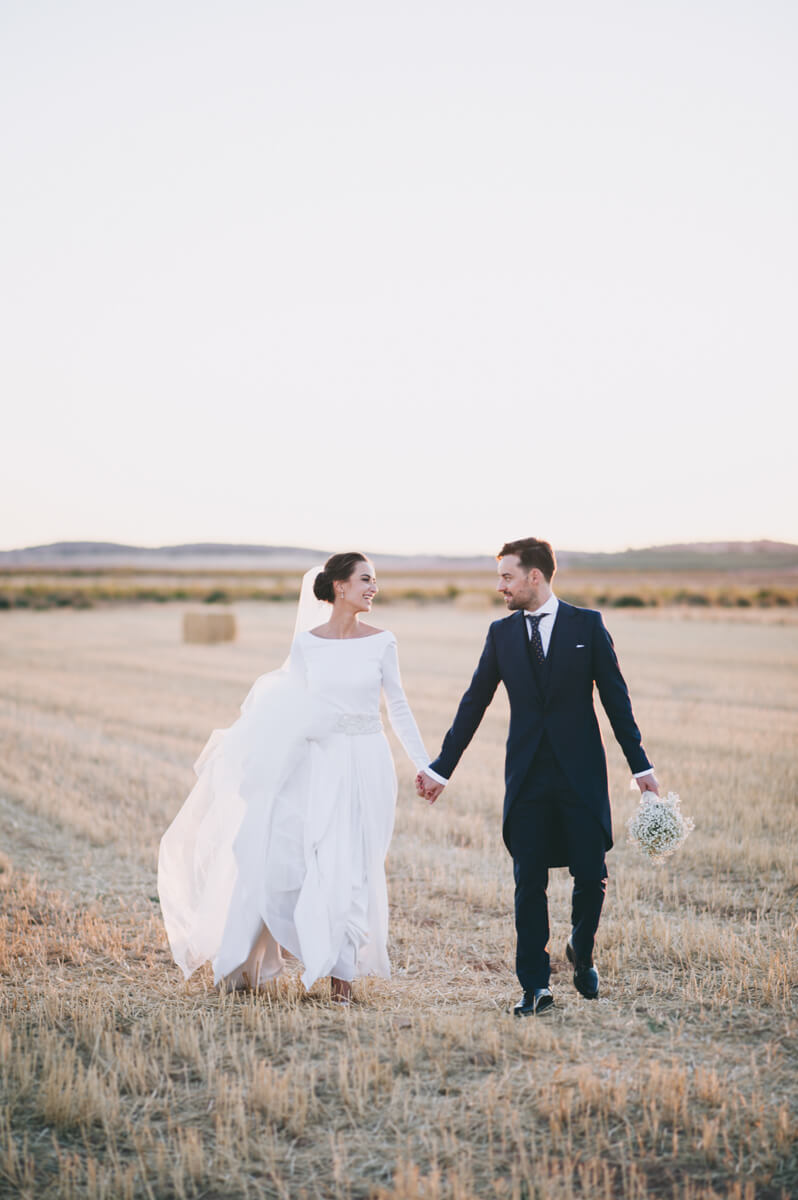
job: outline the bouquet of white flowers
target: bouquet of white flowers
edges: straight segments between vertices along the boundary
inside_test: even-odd
[[[666,798],[661,798],[654,792],[647,791],[642,793],[637,810],[627,821],[628,841],[646,855],[654,863],[660,864],[680,847],[694,828],[694,821],[680,812],[680,799],[678,794],[669,792]]]

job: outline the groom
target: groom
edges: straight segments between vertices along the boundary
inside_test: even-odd
[[[565,952],[574,969],[574,985],[585,998],[594,999],[599,995],[599,975],[593,963],[593,948],[606,888],[605,853],[613,844],[605,752],[593,704],[594,684],[640,790],[658,791],[658,784],[634,719],[629,694],[600,613],[558,601],[550,586],[557,566],[551,544],[533,537],[505,543],[498,555],[498,587],[512,616],[495,621],[489,628],[483,653],[437,758],[416,779],[417,791],[434,804],[478,727],[500,681],[504,683],[510,700],[510,727],[506,750],[503,836],[515,866],[516,971],[524,994],[513,1010],[517,1016],[538,1015],[551,1007],[547,889],[549,867],[567,865],[573,877],[571,932]]]

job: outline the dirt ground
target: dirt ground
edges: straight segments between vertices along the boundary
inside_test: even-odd
[[[554,871],[550,889],[556,1010],[544,1021],[514,1021],[512,866],[499,837],[506,702],[498,695],[451,784],[433,810],[414,797],[411,766],[391,733],[400,784],[396,831],[388,862],[393,979],[360,981],[351,1011],[331,1008],[326,981],[304,996],[295,966],[268,994],[221,996],[204,969],[185,984],[170,957],[158,910],[154,872],[159,838],[193,783],[192,764],[212,729],[230,725],[254,677],[282,663],[294,616],[288,604],[237,605],[238,640],[208,647],[181,642],[181,604],[0,614],[0,1006],[0,1195],[31,1197],[452,1197],[788,1197],[798,1192],[795,988],[798,969],[795,803],[798,792],[798,614],[786,611],[640,610],[607,613],[647,746],[664,788],[678,792],[697,829],[676,857],[654,868],[625,843],[625,823],[636,803],[623,759],[606,726],[616,837],[598,955],[603,997],[591,1004],[575,993],[562,953],[568,930],[568,872]],[[434,754],[477,660],[491,611],[434,605],[377,607],[373,621],[397,632],[406,692],[430,751]]]

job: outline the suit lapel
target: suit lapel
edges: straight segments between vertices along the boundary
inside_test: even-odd
[[[548,691],[552,678],[552,673],[556,668],[559,650],[567,633],[567,629],[573,613],[572,607],[559,600],[557,611],[552,630],[546,661],[546,687]]]

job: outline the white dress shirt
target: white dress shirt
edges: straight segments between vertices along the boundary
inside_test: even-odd
[[[526,615],[542,616],[538,625],[544,656],[547,656],[556,614],[560,603],[553,591],[548,600],[540,607],[534,610],[524,610],[524,617],[527,636],[531,640],[532,627],[530,622],[526,621]]]

